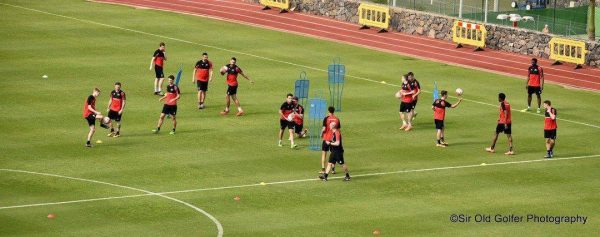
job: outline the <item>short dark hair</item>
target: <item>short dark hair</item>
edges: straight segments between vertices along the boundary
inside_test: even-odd
[[[174,80],[175,79],[174,75],[169,75],[168,78]]]
[[[100,89],[98,88],[94,88],[94,91],[99,92],[100,92]]]
[[[537,63],[538,59],[537,61],[537,58],[533,58],[530,60]]]
[[[202,54],[203,56],[207,56],[209,55],[205,52],[203,52]]]
[[[328,108],[328,112],[332,114],[335,112],[335,108],[333,106],[329,106]]]
[[[549,100],[545,100],[543,103],[550,105],[551,105],[551,101]]]
[[[117,85],[121,86],[121,83],[120,82],[116,82],[115,85]]]
[[[446,96],[448,92],[445,90],[443,90],[440,92],[441,96]]]
[[[232,57],[231,59],[235,61],[237,61],[236,57]]]
[[[296,101],[298,101],[299,98],[296,96],[295,95],[292,99]]]
[[[408,72],[407,75],[410,76],[414,76],[414,73],[412,72]]]
[[[504,101],[506,99],[506,95],[503,93],[499,93],[498,97],[499,97],[500,100]]]
[[[293,94],[292,93],[288,93],[286,97],[291,97],[289,96],[293,97]]]
[[[159,44],[159,48],[161,46],[165,46],[165,43],[164,42],[160,42]]]

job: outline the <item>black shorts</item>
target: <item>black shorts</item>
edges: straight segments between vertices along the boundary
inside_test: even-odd
[[[502,133],[504,133],[508,135],[512,134],[511,125],[512,124],[506,124],[508,125],[505,129],[505,124],[498,124],[496,128],[496,132],[497,134]]]
[[[197,85],[198,91],[205,91],[205,93],[208,89],[208,81],[204,82],[205,81],[197,81]]]
[[[162,113],[169,115],[175,116],[177,112],[177,105],[166,105],[166,104],[163,106]]]
[[[555,129],[551,130],[544,130],[544,138],[549,139],[556,140],[557,134],[557,130]]]
[[[93,114],[88,115],[85,119],[87,120],[89,126],[95,126],[96,119],[96,115],[92,113]]]
[[[436,129],[443,129],[444,127],[444,120],[440,120],[434,119],[434,121]]]
[[[161,78],[164,78],[163,67],[155,65],[155,67],[154,65],[156,77],[157,79]]]
[[[294,129],[294,123],[289,121],[280,119],[280,128],[283,129],[287,128],[290,129]]]
[[[341,165],[342,165],[345,163],[344,160],[344,155],[343,157],[344,151],[331,151],[329,158],[329,163],[335,164],[337,163]]]
[[[303,129],[303,125],[304,124],[300,125],[294,123],[295,133],[300,134],[302,133]]]
[[[541,93],[541,87],[537,86],[539,87],[532,86],[528,86],[528,95],[537,94],[535,95],[540,95]]]
[[[322,151],[326,151],[326,152],[330,150],[330,145],[328,145],[324,140],[322,143]]]
[[[418,100],[414,100],[412,103],[412,109],[414,110],[416,107]]]
[[[404,102],[401,102],[400,106],[400,110],[399,111],[403,113],[408,113],[412,111],[413,109],[413,104],[412,102],[408,103]]]
[[[237,93],[238,86],[228,86],[227,93],[227,95],[236,95]]]
[[[108,114],[108,117],[112,120],[116,120],[114,121],[120,122],[121,120],[122,115],[120,114],[116,111],[110,110]]]

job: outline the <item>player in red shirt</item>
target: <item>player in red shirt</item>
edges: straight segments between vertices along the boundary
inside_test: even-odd
[[[98,88],[94,88],[92,95],[88,96],[84,104],[83,111],[83,118],[88,122],[89,130],[87,137],[86,147],[92,148],[91,140],[95,132],[95,123],[96,119],[101,120],[101,127],[108,129],[108,126],[102,122],[103,117],[99,111],[96,110],[95,106],[96,98],[100,95],[100,91]],[[109,120],[108,124],[112,126]]]
[[[302,105],[298,102],[298,97],[294,96],[292,101],[294,105],[294,113],[295,115],[293,119],[294,123],[295,132],[298,136],[298,138],[302,138],[306,136],[308,130],[303,128],[304,109]]]
[[[198,91],[198,109],[204,109],[204,105],[207,89],[208,91],[208,82],[212,81],[213,73],[213,67],[212,62],[208,60],[208,55],[206,52],[202,54],[202,60],[198,61],[195,66],[193,74],[194,76],[193,83],[196,83]]]
[[[447,91],[443,90],[441,92],[441,98],[434,101],[432,108],[434,112],[434,121],[436,128],[437,132],[436,134],[437,142],[436,146],[441,147],[445,147],[449,144],[444,141],[445,127],[444,122],[445,118],[446,108],[455,108],[462,102],[462,97],[460,97],[457,103],[453,105],[446,101],[447,97]]]
[[[280,147],[282,147],[282,141],[284,130],[287,128],[289,132],[289,139],[291,143],[291,149],[298,147],[294,142],[294,125],[293,121],[294,111],[294,105],[292,101],[293,99],[293,94],[289,93],[291,94],[287,94],[286,100],[280,107],[279,113],[280,119],[280,127],[278,145]]]
[[[523,110],[523,112],[531,110],[531,106],[532,94],[536,93],[537,99],[537,106],[538,104],[537,113],[541,112],[540,105],[541,107],[541,94],[543,90],[544,82],[544,75],[543,70],[541,66],[537,65],[537,59],[533,58],[531,61],[531,65],[528,69],[528,73],[526,85],[526,89],[528,92],[528,105],[527,109]]]
[[[111,92],[107,110],[109,118],[117,122],[117,129],[115,130],[111,122],[111,126],[110,133],[106,136],[111,137],[120,137],[121,122],[122,114],[125,107],[126,101],[126,96],[125,92],[121,90],[121,82],[116,82],[114,86],[115,89]]]
[[[155,71],[156,79],[154,83],[154,94],[162,96],[162,86],[164,79],[164,62],[168,59],[166,58],[165,43],[161,42],[158,49],[153,53],[153,57],[152,57],[149,70],[152,70],[153,66],[154,66]]]
[[[329,140],[324,142],[330,147],[330,155],[327,167],[325,171],[319,178],[324,181],[328,181],[328,177],[329,173],[334,167],[336,163],[341,164],[345,172],[345,176],[344,181],[350,181],[350,177],[348,168],[344,160],[344,150],[343,146],[341,133],[338,128],[338,126],[335,122],[331,122],[329,125],[331,135]]]
[[[396,94],[397,98],[401,99],[400,109],[399,111],[402,122],[402,126],[399,128],[409,132],[412,128],[412,115],[414,98],[415,90],[410,85],[407,79],[408,75],[404,75],[402,78],[402,84],[400,90]]]
[[[339,118],[335,116],[335,108],[331,106],[329,107],[328,108],[328,116],[327,116],[323,119],[321,135],[322,139],[322,148],[321,165],[321,169],[320,173],[325,173],[327,152],[330,151],[330,145],[326,142],[331,140],[332,135],[330,127],[328,125],[334,122],[337,126],[337,130],[341,128],[341,124]],[[335,173],[335,167],[331,167],[333,168],[333,173]]]
[[[226,79],[228,86],[226,97],[226,106],[224,110],[219,114],[223,115],[227,115],[229,112],[230,103],[232,98],[238,109],[236,116],[242,116],[244,113],[240,105],[240,103],[237,97],[238,82],[237,80],[238,74],[243,76],[245,79],[249,80],[252,85],[255,82],[244,74],[241,68],[236,65],[237,58],[232,57],[229,64],[222,67],[220,71],[221,75],[227,74]]]
[[[544,130],[544,134],[546,145],[547,151],[547,155],[543,158],[553,158],[554,156],[553,149],[555,145],[555,142],[557,134],[557,110],[551,107],[551,103],[548,99],[543,104],[545,109]]]
[[[173,121],[173,128],[169,135],[174,135],[175,133],[177,123],[176,119],[177,107],[177,102],[180,97],[180,91],[178,87],[174,83],[175,78],[172,74],[168,77],[169,79],[169,84],[167,87],[167,93],[162,97],[158,100],[160,101],[164,100],[165,102],[161,113],[159,119],[156,129],[152,130],[154,133],[158,133],[163,123],[164,119],[166,115],[170,115]]]
[[[511,108],[510,104],[506,100],[506,96],[504,93],[500,93],[498,97],[500,103],[499,110],[499,117],[494,138],[491,147],[484,149],[488,152],[493,153],[495,152],[495,147],[498,136],[500,133],[504,133],[507,135],[509,147],[509,151],[506,152],[505,155],[514,155],[513,147],[513,143],[511,126],[512,122],[511,113]]]

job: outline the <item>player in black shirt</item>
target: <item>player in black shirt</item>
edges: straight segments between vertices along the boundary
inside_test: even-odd
[[[287,95],[286,101],[280,106],[279,114],[280,116],[280,127],[278,145],[280,147],[282,147],[282,141],[284,130],[287,128],[289,131],[289,139],[291,142],[291,148],[294,148],[298,146],[294,142],[294,124],[293,120],[294,112],[294,104],[292,103],[293,95],[291,93]]]

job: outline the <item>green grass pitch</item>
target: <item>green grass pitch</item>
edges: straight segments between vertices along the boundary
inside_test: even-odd
[[[502,155],[507,146],[505,136],[499,139],[498,154],[487,154],[483,150],[490,142],[497,116],[496,99],[498,92],[506,92],[515,110],[524,108],[526,96],[522,79],[411,58],[333,42],[186,15],[77,1],[6,1],[0,3],[2,32],[0,52],[0,112],[0,236],[216,236],[217,228],[210,218],[182,203],[130,189],[62,177],[9,171],[4,169],[32,171],[105,182],[156,192],[205,189],[165,195],[205,210],[221,222],[225,236],[371,236],[374,229],[381,229],[381,236],[566,236],[590,236],[600,231],[600,171],[600,160],[596,157],[546,162],[522,162],[540,160],[545,152],[542,134],[543,118],[535,114],[512,112],[516,155],[511,157]],[[278,108],[302,70],[307,71],[313,90],[326,88],[326,72],[303,67],[325,69],[335,56],[341,57],[348,75],[344,93],[344,111],[338,115],[342,121],[347,162],[355,178],[346,184],[339,179],[323,182],[308,180],[317,177],[320,154],[307,149],[307,140],[300,141],[298,150],[277,147]],[[600,155],[598,146],[600,99],[597,93],[565,89],[555,85],[546,85],[543,98],[552,100],[559,112],[559,138],[555,152],[558,158]],[[394,97],[397,87],[360,79],[365,78],[399,85],[399,75],[414,71],[426,91],[431,91],[434,80],[444,89],[464,88],[466,101],[456,109],[448,111],[446,136],[451,146],[444,149],[434,147],[434,131],[429,92],[421,96],[415,130],[408,133],[399,130],[398,102]],[[217,115],[224,105],[225,81],[218,75],[210,86],[206,110],[196,110],[195,88],[191,83],[191,67],[205,50],[218,68],[230,57],[237,56],[239,65],[257,82],[254,86],[240,79],[240,99],[248,115],[241,117]],[[152,93],[153,72],[147,70],[150,56],[160,41],[166,41],[168,56],[166,73],[174,74],[179,63],[187,67],[181,82],[182,94],[178,114],[178,133],[173,136],[167,134],[171,124],[167,121],[161,134],[151,134],[162,105]],[[105,141],[91,149],[84,148],[87,125],[81,115],[84,100],[96,86],[104,90],[96,103],[101,112],[105,110],[114,81],[120,81],[128,95],[121,138],[108,138],[101,128],[94,138]],[[492,223],[451,223],[451,214],[479,214],[585,215],[589,218],[587,224]],[[104,200],[12,208],[7,207],[108,197]],[[477,166],[503,162],[517,162],[512,164]],[[51,213],[57,215],[53,220],[45,217]]]

